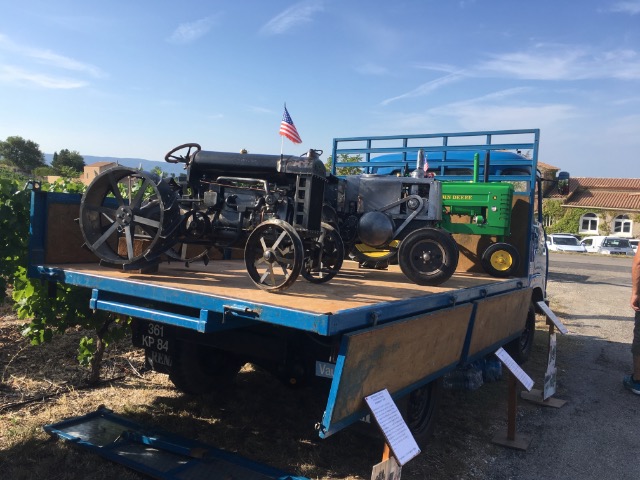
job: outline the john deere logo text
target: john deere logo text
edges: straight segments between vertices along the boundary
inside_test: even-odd
[[[444,195],[442,196],[443,200],[472,200],[474,196],[470,195]]]

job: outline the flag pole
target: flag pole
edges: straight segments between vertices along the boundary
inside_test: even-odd
[[[280,155],[282,161],[283,158],[283,151],[284,141],[284,137],[285,136],[281,135],[281,150]],[[286,113],[286,102],[284,102],[284,107]]]

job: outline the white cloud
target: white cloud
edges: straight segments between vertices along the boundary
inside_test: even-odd
[[[464,129],[475,130],[509,129],[520,128],[540,128],[552,125],[564,125],[567,120],[574,118],[579,115],[571,104],[537,104],[529,102],[517,101],[530,89],[522,87],[503,90],[472,99],[452,103],[429,109],[428,114],[432,116],[454,116]]]
[[[260,30],[262,34],[273,35],[282,34],[302,24],[311,22],[313,14],[323,11],[323,4],[322,0],[309,0],[297,3],[288,8],[265,24]]]
[[[12,66],[5,65],[0,67],[0,83],[23,85],[26,83],[40,87],[51,89],[72,89],[81,88],[87,86],[87,82],[80,80],[56,77],[39,73],[29,72],[20,68]]]
[[[633,15],[640,13],[640,0],[635,0],[631,1],[624,1],[615,3],[611,6],[610,11],[617,13],[627,13]]]
[[[522,79],[537,80],[577,80],[610,78],[630,80],[635,79],[640,79],[640,57],[636,51],[628,49],[622,49],[598,52],[588,48],[563,45],[542,44],[529,51],[490,55],[490,59],[477,65],[473,70],[475,74],[482,76],[502,76]]]
[[[459,73],[461,69],[453,65],[447,64],[425,63],[415,64],[415,68],[420,69],[440,72],[449,73]]]
[[[465,76],[460,73],[452,73],[425,83],[410,91],[400,95],[386,99],[381,102],[381,105],[385,106],[391,103],[402,99],[418,97],[427,95],[436,90],[444,86],[460,80]]]
[[[189,22],[180,24],[167,40],[169,42],[175,44],[186,44],[191,43],[207,34],[215,24],[217,19],[215,16],[210,16],[191,22]]]
[[[30,47],[17,44],[5,35],[0,34],[0,49],[23,58],[27,58],[32,59],[39,63],[61,69],[79,72],[86,73],[94,77],[101,77],[104,75],[99,68],[93,65],[70,58],[56,53],[49,50]]]

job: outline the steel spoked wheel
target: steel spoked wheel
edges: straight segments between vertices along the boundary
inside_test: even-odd
[[[169,259],[183,262],[187,267],[192,263],[201,260],[207,266],[209,259],[210,245],[205,240],[205,238],[211,228],[211,224],[209,219],[204,213],[196,211],[186,211],[181,213],[182,219],[180,241],[170,247],[165,253]]]
[[[519,268],[519,254],[515,247],[510,244],[501,242],[490,245],[482,254],[481,262],[483,267],[486,272],[493,276],[500,277],[507,277],[512,275]]]
[[[311,246],[306,253],[303,267],[301,271],[304,278],[310,282],[315,283],[323,283],[328,281],[334,277],[339,271],[342,265],[344,258],[344,247],[341,239],[335,228],[325,222],[321,224],[322,229],[320,237],[311,241]]]
[[[179,212],[173,201],[174,193],[169,186],[154,175],[126,167],[115,167],[99,175],[89,186],[82,199],[80,207],[80,225],[86,246],[101,259],[109,263],[124,265],[144,260],[149,260],[161,254],[168,247],[167,232],[174,228]]]
[[[293,284],[302,270],[304,249],[302,241],[294,228],[289,224],[281,220],[268,220],[257,226],[250,235],[245,246],[244,257],[247,270],[252,280],[259,288],[275,293],[285,290]]]
[[[209,263],[209,254],[210,248],[206,246],[189,244],[190,243],[176,243],[164,253],[172,260],[181,261],[187,266],[192,263],[201,260],[203,261],[205,265]]]
[[[455,271],[458,262],[459,252],[456,244],[449,234],[438,229],[430,228],[422,228],[412,232],[401,242],[398,254],[398,259],[401,270],[412,281],[420,285],[438,285],[449,279]]]

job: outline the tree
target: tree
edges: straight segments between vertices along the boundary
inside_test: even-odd
[[[337,167],[337,175],[356,175],[362,173],[362,167]],[[350,163],[357,163],[362,161],[362,157],[359,155],[349,156],[346,154],[339,154],[339,163],[347,162]],[[332,156],[329,156],[325,165],[328,172],[331,172],[333,159],[332,160]]]
[[[151,169],[151,173],[152,173],[160,177],[161,178],[165,178],[167,175],[162,169],[160,166],[156,166]]]
[[[57,173],[52,167],[48,166],[44,166],[42,167],[38,167],[33,170],[33,175],[38,178],[57,175]]]
[[[0,157],[10,164],[18,168],[26,173],[30,173],[37,167],[45,166],[44,156],[40,149],[38,144],[30,140],[26,140],[19,136],[9,136],[4,142],[0,141]]]
[[[59,153],[55,151],[51,165],[59,174],[62,174],[64,167],[65,167],[79,173],[83,172],[85,164],[84,159],[80,153],[76,151],[70,151],[67,149],[62,149]]]

